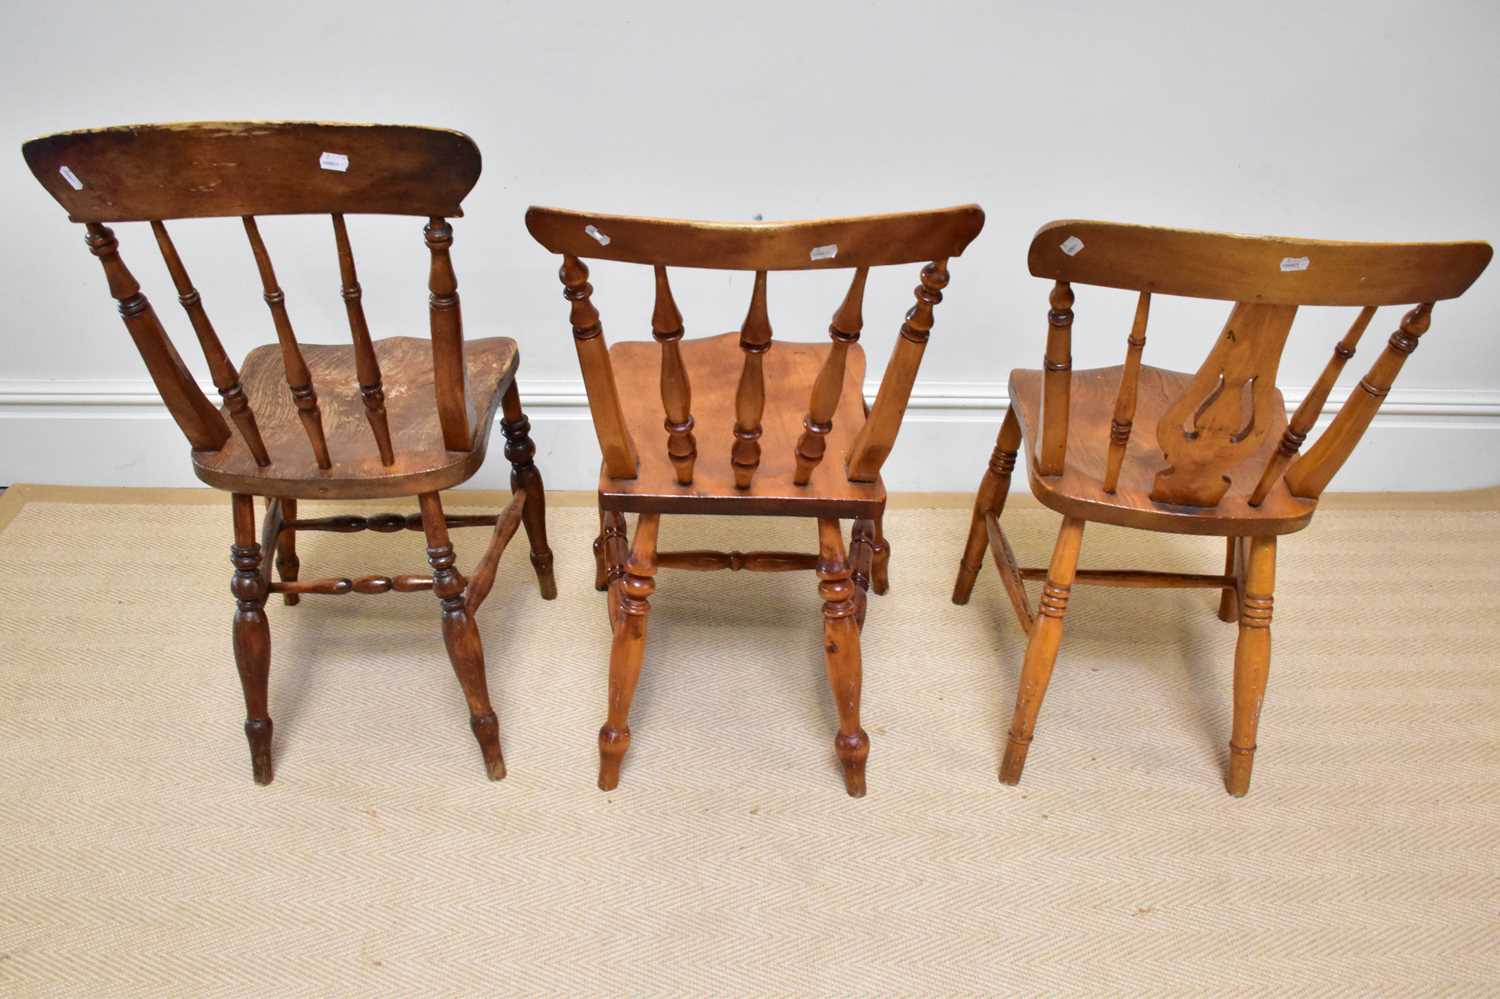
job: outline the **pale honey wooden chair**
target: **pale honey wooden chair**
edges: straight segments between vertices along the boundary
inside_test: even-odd
[[[272,725],[267,706],[271,638],[264,608],[270,594],[279,592],[290,606],[304,595],[433,590],[441,604],[443,637],[468,704],[471,727],[492,780],[505,776],[497,721],[488,696],[483,652],[474,616],[493,584],[499,557],[520,523],[525,523],[543,598],[556,596],[545,526],[543,486],[515,382],[518,354],[514,340],[498,337],[465,341],[451,249],[453,218],[481,172],[479,149],[462,133],[417,127],[291,123],[194,123],[58,133],[25,143],[23,156],[41,184],[86,231],[87,246],[100,261],[124,323],[170,413],[191,444],[194,472],[207,484],[230,492],[233,518],[233,650],[244,693],[253,776],[261,785],[272,781]],[[239,217],[278,341],[252,350],[238,370],[229,359],[166,227],[169,219]],[[430,337],[371,339],[345,215],[382,214],[423,217],[430,258]],[[294,332],[257,216],[329,214],[352,346],[301,345]],[[295,536],[302,531],[365,531],[424,531],[431,574],[300,580]],[[147,221],[224,405],[213,406],[193,377],[122,258],[110,223]],[[483,462],[496,409],[501,408],[514,500],[499,516],[445,516],[439,493],[469,479]],[[298,519],[298,499],[363,499],[416,496],[421,513]],[[456,567],[449,527],[494,526],[491,543],[467,581]],[[254,496],[268,499],[257,539]],[[279,580],[272,577],[270,554],[275,551]]]
[[[1240,797],[1248,791],[1268,670],[1277,537],[1307,527],[1324,489],[1352,452],[1429,323],[1434,302],[1460,296],[1488,265],[1492,251],[1487,243],[1375,244],[1219,234],[1086,221],[1058,221],[1044,226],[1030,243],[1030,273],[1053,280],[1043,369],[1012,371],[1009,384],[1010,407],[977,494],[952,600],[966,604],[988,546],[1028,643],[999,779],[1018,783],[1056,656],[1073,583],[1138,587],[1205,587],[1222,589],[1219,617],[1238,624],[1227,791]],[[1224,536],[1228,550],[1223,574],[1076,569],[1084,526],[1090,521],[1176,534]],[[1229,317],[1196,375],[1142,364],[1153,294],[1232,301]],[[1070,349],[1075,283],[1139,292],[1123,366],[1072,372]],[[1298,308],[1308,306],[1358,307],[1359,312],[1289,422],[1276,380],[1281,354]],[[1030,487],[1040,502],[1064,516],[1049,568],[1019,568],[999,522],[1018,451],[1025,446]],[[1307,452],[1298,454],[1354,348],[1380,306],[1412,305],[1379,357]],[[1044,580],[1037,612],[1032,612],[1023,581]]]
[[[895,440],[948,274],[947,260],[960,254],[983,226],[983,214],[976,205],[931,212],[785,223],[711,223],[597,215],[533,207],[526,215],[527,228],[544,248],[563,257],[560,275],[603,461],[599,489],[601,532],[596,545],[598,588],[609,590],[608,609],[613,630],[607,719],[600,732],[599,788],[614,789],[630,739],[628,715],[642,663],[650,598],[657,569],[816,570],[823,602],[827,672],[840,718],[835,747],[849,795],[864,794],[868,738],[860,724],[861,665],[859,635],[869,585],[884,591],[889,550],[880,527],[886,496],[879,474]],[[793,516],[817,519],[819,553],[656,551],[660,517],[666,513]],[[828,346],[774,342],[767,310],[768,271],[852,268],[849,290],[833,316]],[[870,267],[927,262],[873,406],[867,412],[861,391],[866,361],[859,345],[863,294]],[[737,332],[688,341],[667,279],[669,266],[751,271],[755,274],[748,314]],[[648,265],[655,270],[654,343],[625,342],[606,349],[584,258]],[[626,543],[626,513],[639,514],[633,544]],[[839,519],[854,521],[847,557]]]

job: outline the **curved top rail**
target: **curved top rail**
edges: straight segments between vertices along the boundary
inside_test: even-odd
[[[1416,243],[1362,243],[1230,234],[1081,220],[1047,222],[1035,235],[1028,251],[1028,265],[1032,275],[1064,281],[1173,295],[1263,304],[1352,306],[1411,304],[1459,297],[1484,270],[1493,253],[1486,242]]]
[[[127,126],[58,133],[25,142],[22,153],[35,176],[76,222],[113,222],[202,217],[324,213],[362,213],[460,217],[460,203],[476,183],[482,165],[477,145],[461,132],[413,126],[296,122],[200,122]]]
[[[959,256],[984,226],[984,213],[976,204],[930,211],[784,222],[709,222],[595,214],[532,206],[526,213],[527,229],[539,243],[551,251],[576,257],[665,266],[761,271],[861,267],[920,262]]]

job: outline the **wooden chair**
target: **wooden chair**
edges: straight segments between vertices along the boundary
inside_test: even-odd
[[[247,708],[246,730],[256,782],[270,783],[272,724],[266,708],[271,637],[263,608],[271,592],[296,605],[300,595],[432,590],[440,601],[443,635],[491,779],[505,776],[497,723],[487,692],[482,648],[474,616],[493,583],[499,558],[519,523],[524,522],[544,599],[556,596],[545,533],[543,486],[514,380],[518,359],[516,343],[503,337],[464,342],[447,218],[461,216],[460,204],[479,176],[480,152],[468,137],[456,132],[409,127],[288,123],[207,123],[115,128],[50,135],[24,144],[23,155],[38,180],[86,231],[86,243],[100,262],[123,321],[169,411],[191,444],[194,471],[205,483],[232,493],[233,647]],[[165,225],[169,219],[240,217],[278,342],[252,350],[238,370],[226,354]],[[364,314],[345,216],[356,213],[423,216],[430,259],[430,341],[410,336],[373,340]],[[299,345],[256,216],[329,213],[353,346]],[[295,540],[299,531],[424,531],[432,576],[300,579]],[[147,221],[224,404],[210,403],[168,338],[152,307],[122,260],[110,223]],[[445,516],[439,492],[468,480],[483,461],[496,406],[501,406],[514,500],[499,516]],[[414,496],[421,513],[298,519],[297,500]],[[449,528],[494,525],[491,543],[468,580],[456,569]],[[253,498],[268,499],[258,538]],[[274,551],[280,580],[272,579],[270,552]]]
[[[966,604],[988,546],[1028,642],[1000,780],[1018,783],[1056,656],[1072,584],[1221,588],[1218,616],[1239,626],[1234,668],[1233,723],[1226,788],[1237,797],[1248,790],[1268,667],[1277,538],[1307,526],[1323,490],[1351,453],[1429,323],[1434,301],[1460,296],[1487,266],[1492,250],[1486,243],[1376,244],[1242,236],[1081,221],[1059,221],[1043,226],[1030,245],[1030,273],[1053,280],[1044,367],[1011,372],[1010,406],[977,496],[952,600]],[[1087,521],[1179,534],[1224,536],[1228,542],[1222,575],[1076,569],[1082,534]],[[1234,304],[1203,365],[1194,375],[1142,365],[1152,294],[1224,300]],[[1123,366],[1074,372],[1070,355],[1075,282],[1139,292]],[[1351,306],[1360,310],[1289,422],[1275,381],[1282,351],[1298,306]],[[1024,442],[1032,493],[1064,518],[1049,568],[1019,568],[999,522],[1017,455]],[[1310,449],[1298,452],[1378,306],[1412,304],[1382,353]],[[1045,580],[1036,616],[1028,602],[1023,580]]]
[[[896,437],[948,274],[947,258],[958,256],[984,225],[977,205],[932,212],[784,223],[707,223],[587,214],[534,207],[527,212],[527,228],[543,247],[562,256],[560,275],[603,461],[599,491],[601,533],[595,544],[598,589],[609,589],[608,610],[613,629],[607,719],[600,732],[600,789],[614,789],[630,738],[628,713],[642,664],[649,602],[657,569],[778,571],[815,569],[823,602],[826,667],[840,719],[835,745],[849,795],[863,795],[868,739],[860,724],[861,665],[858,635],[872,578],[877,594],[885,591],[889,550],[881,529],[886,494],[879,473]],[[815,517],[819,553],[657,551],[658,525],[663,513]],[[766,305],[769,270],[853,269],[851,284],[832,320],[828,346],[774,342]],[[859,344],[864,287],[870,267],[927,261],[872,409],[865,407],[861,390],[866,363]],[[683,322],[668,285],[669,266],[754,271],[749,310],[738,332],[685,341]],[[658,345],[631,341],[606,349],[584,258],[650,265],[656,278],[652,331]],[[639,514],[633,542],[626,544],[625,513]],[[847,556],[839,519],[854,521]]]

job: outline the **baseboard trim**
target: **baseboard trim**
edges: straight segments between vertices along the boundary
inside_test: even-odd
[[[50,482],[62,484],[182,486],[195,484],[179,435],[149,380],[0,380],[0,482]],[[1361,446],[1333,484],[1340,490],[1421,490],[1478,488],[1500,483],[1500,448],[1493,434],[1500,431],[1500,390],[1397,388],[1390,393]],[[907,424],[886,467],[885,480],[891,490],[964,491],[974,488],[1008,402],[1003,382],[933,382],[918,384],[909,402]],[[581,381],[522,380],[521,390],[548,485],[560,489],[591,489],[596,483],[598,456]],[[503,461],[490,461],[471,484],[479,488],[502,488],[508,471]],[[1326,424],[1347,396],[1347,390],[1336,390],[1324,407],[1320,424]],[[1306,389],[1286,389],[1288,407],[1299,405]],[[865,385],[866,398],[874,398],[877,382]]]

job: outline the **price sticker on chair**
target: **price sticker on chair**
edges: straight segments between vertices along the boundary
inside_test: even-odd
[[[1084,248],[1084,244],[1082,240],[1075,236],[1070,236],[1058,246],[1068,256],[1074,256]]]
[[[323,170],[338,172],[347,172],[349,165],[349,159],[347,155],[338,153],[325,151],[320,155],[319,164]]]
[[[82,182],[70,168],[67,164],[59,167],[59,173],[70,186],[75,190],[82,190],[84,186]]]
[[[1283,272],[1288,272],[1307,271],[1310,265],[1310,258],[1306,257],[1287,257],[1280,260],[1280,270]]]
[[[835,258],[838,252],[838,244],[827,244],[813,247],[810,252],[810,260],[815,261],[831,259]]]
[[[594,224],[589,224],[584,227],[585,234],[594,240],[602,246],[610,245],[611,237],[601,232]]]

